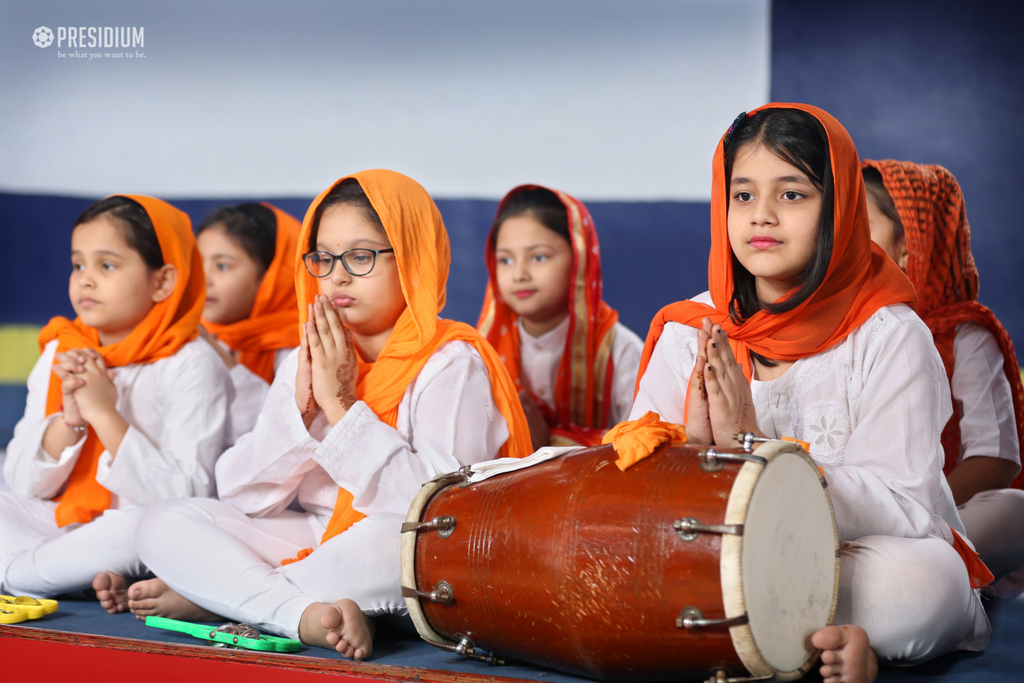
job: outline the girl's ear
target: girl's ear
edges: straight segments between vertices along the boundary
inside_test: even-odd
[[[900,269],[906,272],[907,263],[909,254],[905,237],[901,236],[894,246],[896,253],[896,262]]]
[[[153,303],[159,303],[167,299],[173,292],[177,281],[178,275],[177,268],[172,264],[166,264],[152,274],[154,288],[152,296]]]

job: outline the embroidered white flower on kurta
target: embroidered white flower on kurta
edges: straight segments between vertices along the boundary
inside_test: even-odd
[[[834,416],[831,421],[827,421],[826,417],[822,415],[819,425],[811,424],[808,428],[817,435],[812,445],[821,445],[827,442],[830,449],[837,450],[837,444],[836,439],[843,436],[843,430],[835,428],[840,418]]]

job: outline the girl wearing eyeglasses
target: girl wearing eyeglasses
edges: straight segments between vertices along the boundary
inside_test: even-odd
[[[217,351],[228,368],[235,389],[231,404],[230,444],[252,429],[278,366],[299,343],[298,312],[294,285],[295,259],[300,223],[294,217],[268,204],[246,203],[219,208],[206,217],[197,230],[197,243],[203,258],[206,287],[206,299],[200,333]]]
[[[421,483],[438,474],[498,456],[520,457],[530,453],[529,431],[510,377],[495,352],[471,326],[437,318],[444,304],[449,260],[448,237],[436,206],[420,184],[396,172],[375,170],[343,178],[319,196],[307,212],[298,243],[306,249],[295,277],[302,329],[301,347],[280,367],[253,432],[244,437],[217,462],[217,484],[222,501],[192,500],[158,507],[142,521],[140,541],[146,564],[159,578],[131,586],[128,605],[139,618],[151,615],[194,620],[223,617],[362,659],[371,653],[373,627],[366,615],[406,611],[400,591],[400,525]]]

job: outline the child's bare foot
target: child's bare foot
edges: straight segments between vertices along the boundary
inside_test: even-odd
[[[811,645],[822,650],[820,671],[824,683],[871,683],[876,679],[878,672],[878,663],[877,656],[870,646],[868,636],[862,628],[854,625],[827,626],[811,635]]]
[[[129,610],[127,594],[128,583],[124,577],[113,572],[100,572],[94,579],[92,586],[96,593],[102,607],[110,614],[116,614]]]
[[[344,656],[356,660],[362,660],[371,654],[374,625],[361,611],[358,605],[350,599],[341,599],[333,604],[315,603],[308,606],[301,617],[299,630],[300,640],[304,643],[335,650]]]
[[[136,582],[128,590],[128,606],[133,614],[140,620],[145,620],[145,616],[155,616],[186,621],[217,621],[223,618],[195,604],[178,594],[160,579],[155,579]]]

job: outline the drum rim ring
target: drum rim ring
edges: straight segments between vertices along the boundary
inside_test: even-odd
[[[753,452],[767,461],[764,465],[753,462],[746,462],[737,475],[730,493],[725,518],[725,524],[735,523],[739,524],[745,521],[754,488],[762,472],[774,458],[785,453],[796,455],[808,462],[822,483],[837,544],[837,549],[832,598],[827,625],[833,624],[838,602],[840,571],[840,563],[838,559],[838,537],[833,505],[827,490],[824,475],[810,456],[800,445],[790,441],[772,440],[761,445]],[[820,656],[820,650],[814,651],[803,665],[792,671],[779,671],[769,664],[758,648],[749,623],[729,628],[735,652],[749,672],[755,676],[771,676],[780,681],[798,680],[811,670]],[[743,589],[741,564],[743,545],[743,536],[723,535],[720,560],[721,582],[727,618],[748,613]],[[732,584],[736,589],[729,591],[731,595],[727,596],[726,575],[739,577],[739,581]],[[735,495],[738,484],[746,494],[744,498]]]
[[[423,485],[412,503],[405,519],[406,523],[418,523],[423,512],[431,500],[437,493],[464,478],[458,471],[450,474],[434,478]],[[427,620],[418,597],[405,597],[409,614],[420,637],[430,644],[446,649],[457,646],[460,642],[445,638],[432,629]],[[417,532],[403,533],[401,552],[401,571],[402,585],[417,589],[415,556],[417,539]]]

